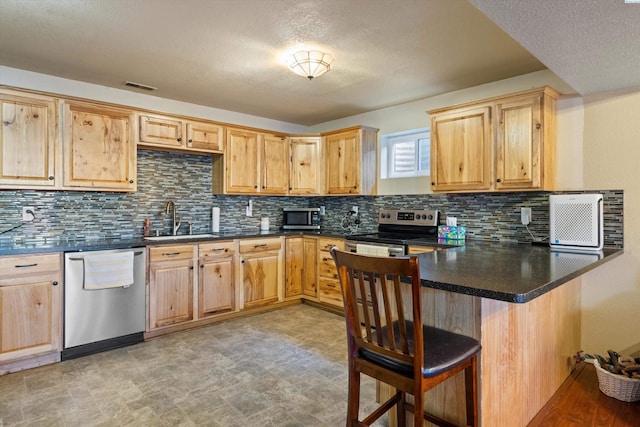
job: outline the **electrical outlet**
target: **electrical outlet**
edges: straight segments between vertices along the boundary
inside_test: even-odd
[[[35,216],[35,208],[32,206],[27,206],[22,208],[22,221],[25,222],[30,222],[34,220]]]
[[[527,225],[531,222],[532,218],[532,212],[530,207],[522,207],[521,210],[521,221],[522,225]]]

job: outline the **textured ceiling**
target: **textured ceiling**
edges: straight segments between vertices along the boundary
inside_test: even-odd
[[[635,0],[531,0],[469,0],[557,75],[582,95],[633,89],[640,89],[640,2]]]
[[[128,80],[157,87],[153,95],[304,125],[310,125],[544,69],[546,67],[466,0],[326,0],[320,1],[278,0],[0,0],[0,65],[124,89],[123,83]],[[298,49],[301,43],[328,51],[336,58],[330,73],[311,81],[292,73],[281,61],[282,54]]]

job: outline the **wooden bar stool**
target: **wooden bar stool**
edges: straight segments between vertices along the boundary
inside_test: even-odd
[[[369,426],[396,404],[398,426],[406,426],[406,410],[414,413],[414,426],[423,426],[423,419],[437,425],[452,426],[450,422],[424,412],[424,393],[438,384],[464,370],[465,374],[466,406],[466,425],[478,426],[478,398],[477,357],[481,348],[478,341],[469,337],[429,326],[415,327],[422,324],[421,289],[418,258],[414,256],[401,258],[365,256],[342,251],[332,248],[331,253],[338,269],[343,296],[347,330],[349,378],[349,396],[346,427]],[[359,421],[360,379],[361,373],[395,387],[397,392],[363,420]],[[402,290],[410,288],[410,313],[405,313]],[[414,395],[414,404],[407,403],[406,394]]]

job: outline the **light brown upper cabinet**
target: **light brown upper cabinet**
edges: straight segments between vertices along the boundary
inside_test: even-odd
[[[132,125],[134,120],[133,111],[77,102],[64,102],[65,125],[63,135],[63,163],[64,179],[63,186],[70,189],[122,191],[136,191],[136,145]]]
[[[210,153],[222,153],[224,148],[224,128],[216,123],[210,122],[184,119],[179,117],[145,114],[139,114],[138,118],[139,128],[139,146],[154,148]]]
[[[431,184],[433,192],[553,190],[555,186],[556,102],[559,95],[555,90],[547,87],[428,112],[431,117]]]
[[[224,165],[226,179],[223,191],[228,194],[287,194],[289,183],[289,174],[288,137],[265,134],[243,129],[227,128],[227,146],[225,152],[225,165],[217,161],[214,165],[214,176],[221,176],[215,170]],[[220,191],[218,186],[214,191]]]
[[[323,134],[324,145],[325,175],[325,194],[334,195],[375,195],[377,191],[377,129],[362,127],[356,127]]]
[[[320,194],[320,137],[296,137],[292,136],[290,139],[290,160],[289,183],[289,194],[296,195],[315,195]]]
[[[44,189],[55,188],[59,181],[55,169],[55,158],[58,132],[57,103],[54,98],[7,90],[0,90],[0,112],[2,124],[0,136],[0,188],[27,189]]]

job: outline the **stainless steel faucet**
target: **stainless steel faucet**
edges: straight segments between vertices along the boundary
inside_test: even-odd
[[[176,235],[181,225],[181,220],[179,216],[177,220],[176,219],[176,210],[175,203],[171,200],[166,202],[165,209],[165,213],[168,214],[171,210],[172,214],[172,235]]]

